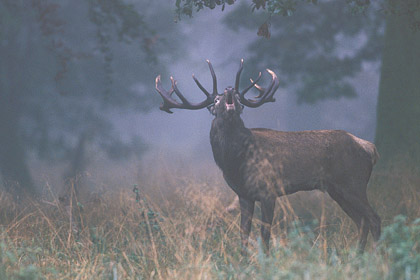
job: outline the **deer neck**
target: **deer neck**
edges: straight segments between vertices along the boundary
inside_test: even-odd
[[[210,135],[218,138],[214,139],[211,139],[217,141],[224,142],[220,144],[226,145],[230,145],[235,144],[234,141],[247,136],[251,133],[249,129],[245,127],[244,123],[238,114],[230,116],[217,117],[213,120]]]
[[[254,140],[252,133],[249,129],[245,127],[243,122],[239,115],[235,115],[230,118],[217,117],[213,120],[210,135],[210,139],[214,157],[216,163],[226,176],[224,177],[235,177],[240,167],[244,162],[244,158],[247,148]]]

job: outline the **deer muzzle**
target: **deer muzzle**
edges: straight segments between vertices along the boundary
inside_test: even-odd
[[[234,110],[235,110],[235,107],[233,94],[232,92],[228,92],[226,98],[226,109],[227,111]]]

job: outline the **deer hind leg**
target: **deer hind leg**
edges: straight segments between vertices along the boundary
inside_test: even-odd
[[[372,215],[372,219],[370,223],[371,224],[370,229],[372,235],[375,242],[379,241],[379,240],[381,233],[381,220],[378,214],[371,208]]]
[[[361,201],[363,205],[362,204],[363,213],[364,211],[366,217],[369,221],[370,227],[370,231],[375,242],[379,240],[381,233],[381,220],[377,213],[375,212],[369,203],[365,192],[363,192],[360,196],[360,201]]]
[[[336,201],[343,210],[355,223],[358,229],[359,235],[358,246],[358,250],[361,254],[364,250],[367,242],[367,238],[370,226],[370,221],[362,213],[365,211],[361,209],[359,207],[362,203],[355,197],[351,195],[343,195],[338,192],[333,188],[329,188],[328,192],[332,198]]]
[[[269,252],[269,244],[271,232],[271,228],[274,214],[275,203],[275,199],[267,199],[269,200],[265,200],[261,201],[261,212],[262,216],[261,221],[262,219],[261,230],[261,235],[263,243],[263,248],[265,253],[268,254]]]
[[[375,242],[379,240],[381,232],[381,221],[378,215],[373,209],[370,204],[367,198],[366,190],[351,194],[346,195],[346,199],[355,207],[355,209],[359,211],[364,218],[369,224],[369,229]]]
[[[255,201],[250,200],[242,197],[239,197],[239,201],[241,212],[241,222],[240,226],[241,230],[241,252],[242,256],[246,256],[247,254],[248,241],[250,232],[251,231],[252,219],[254,211]]]

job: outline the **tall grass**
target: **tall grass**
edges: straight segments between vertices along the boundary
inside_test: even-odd
[[[271,254],[267,257],[262,253],[259,236],[258,220],[254,219],[248,259],[241,258],[239,247],[239,210],[226,213],[225,208],[234,197],[215,168],[206,166],[201,170],[186,171],[180,163],[169,166],[151,166],[150,170],[145,170],[147,180],[138,181],[136,188],[131,184],[112,190],[105,191],[94,198],[73,198],[70,220],[69,212],[53,197],[46,200],[29,200],[16,205],[4,192],[0,196],[0,279],[420,279],[420,219],[420,195],[415,185],[406,185],[400,195],[400,201],[393,202],[391,210],[386,204],[394,200],[388,194],[379,192],[374,186],[375,193],[370,193],[371,200],[385,223],[381,242],[374,248],[373,244],[368,244],[367,252],[360,256],[356,254],[357,232],[352,222],[327,195],[319,192],[302,193],[278,199],[271,241]],[[406,215],[394,218],[399,212]],[[260,217],[258,206],[255,215]]]

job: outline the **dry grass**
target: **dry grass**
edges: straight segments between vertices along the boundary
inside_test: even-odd
[[[254,220],[248,259],[242,259],[239,253],[239,211],[226,212],[225,208],[234,197],[215,168],[206,166],[187,171],[183,163],[174,163],[170,166],[153,166],[144,169],[148,179],[138,182],[139,196],[132,192],[133,186],[129,185],[113,191],[106,191],[92,199],[73,200],[73,220],[55,198],[45,201],[26,201],[17,206],[4,192],[0,198],[0,279],[262,279],[331,279],[354,278],[381,279],[392,276],[392,259],[386,254],[375,250],[368,244],[368,253],[359,257],[353,252],[357,242],[355,226],[328,196],[318,192],[301,193],[279,199],[273,228],[271,257],[267,258],[261,254],[258,238],[258,219]],[[414,185],[405,187],[400,200],[390,210],[383,202],[390,203],[394,200],[385,193],[371,194],[371,199],[385,222],[389,224],[394,214],[403,213],[413,218],[420,217],[420,195]],[[260,216],[258,207],[255,214]],[[158,174],[152,170],[160,170]]]

